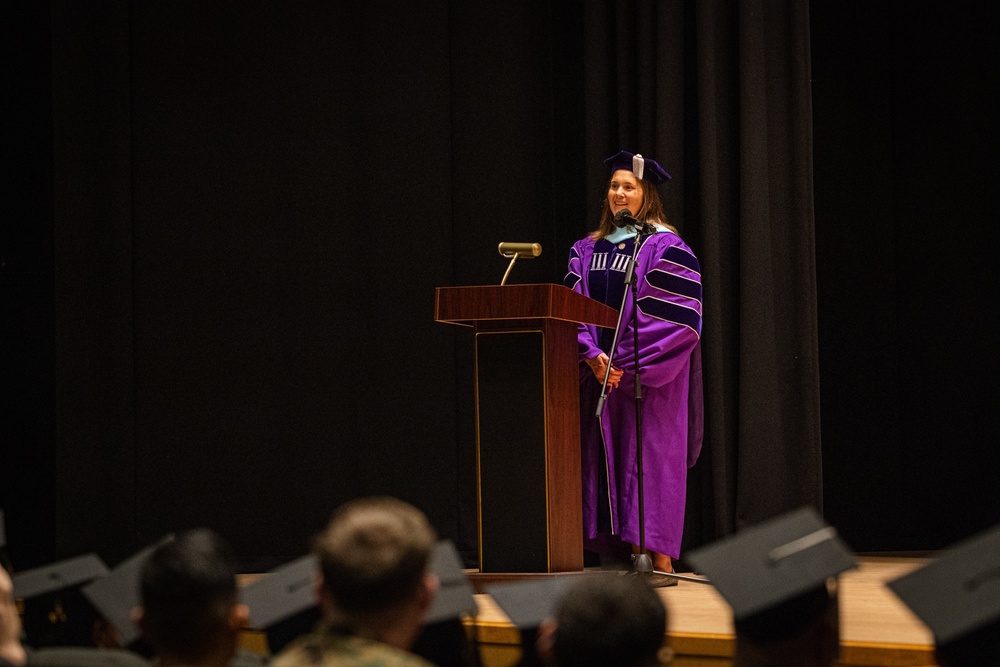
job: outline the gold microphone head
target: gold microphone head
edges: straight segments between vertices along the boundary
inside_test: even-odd
[[[537,243],[500,242],[498,246],[498,250],[501,255],[508,258],[515,256],[520,257],[536,257],[540,255],[542,251],[541,244]]]

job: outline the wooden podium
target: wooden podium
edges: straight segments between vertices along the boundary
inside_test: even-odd
[[[435,321],[472,326],[475,340],[475,372],[480,573],[549,573],[583,570],[582,513],[577,326],[579,322],[614,328],[618,312],[556,283],[496,286],[444,287],[436,288]]]

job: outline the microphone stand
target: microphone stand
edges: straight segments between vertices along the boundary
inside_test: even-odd
[[[622,326],[624,307],[630,291],[632,297],[633,321],[634,395],[636,438],[636,452],[638,495],[639,553],[632,556],[632,573],[641,576],[650,576],[653,572],[652,561],[645,547],[644,504],[644,488],[641,403],[642,397],[639,361],[639,341],[637,307],[637,292],[635,271],[638,252],[642,244],[643,237],[653,233],[649,225],[635,226],[636,234],[632,256],[629,262],[624,281],[625,285],[615,331],[595,415],[599,420],[608,394],[608,382]]]

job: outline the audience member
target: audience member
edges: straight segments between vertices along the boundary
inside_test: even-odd
[[[151,658],[153,654],[152,648],[143,640],[134,619],[134,610],[141,605],[141,575],[146,562],[158,546],[174,539],[173,535],[167,535],[156,544],[147,547],[116,565],[106,576],[94,580],[81,588],[80,592],[105,621],[103,625],[103,641],[97,644],[105,648],[120,647],[147,658]]]
[[[212,531],[201,529],[179,535],[175,540],[161,545],[154,550],[142,567],[140,588],[142,605],[136,612],[136,621],[143,635],[155,652],[160,667],[183,665],[187,667],[225,667],[236,653],[239,634],[247,622],[247,608],[238,603],[234,558],[227,544]]]
[[[23,600],[23,623],[26,645],[33,649],[56,647],[115,647],[113,633],[109,635],[107,623],[81,592],[82,587],[93,581],[107,576],[109,570],[103,560],[96,554],[86,554],[28,570],[18,572],[12,576],[15,599]]]
[[[830,667],[839,655],[840,630],[836,575],[856,566],[855,558],[832,529],[811,508],[804,508],[757,525],[690,554],[686,558],[702,573],[707,575],[732,608],[736,643],[733,667]]]
[[[120,648],[121,642],[115,627],[92,602],[85,592],[88,587],[109,578],[107,567],[97,555],[89,554],[18,573],[12,580],[15,598],[24,599],[24,619],[26,662],[27,667],[149,667],[149,662],[139,655]]]
[[[40,649],[28,649],[26,667],[151,667],[150,661],[143,657],[129,650],[124,649],[89,647],[47,647]]]
[[[581,577],[557,604],[554,619],[543,623],[537,648],[545,663],[559,667],[596,667],[613,664],[628,667],[651,667],[669,661],[668,651],[662,651],[667,627],[667,611],[657,592],[636,576],[607,574]]]
[[[13,594],[13,585],[6,569],[0,567],[0,667],[16,667],[24,664],[26,660],[26,654],[20,640],[22,626],[20,617],[15,604]]]
[[[542,626],[554,616],[557,603],[581,575],[567,575],[569,576],[546,577],[493,585],[486,587],[485,591],[506,614],[512,623],[519,630],[522,656],[517,667],[536,667],[544,664],[550,656],[538,650],[539,639],[542,635]]]
[[[436,536],[425,516],[414,507],[396,499],[382,497],[355,500],[338,508],[324,531],[316,538],[315,547],[321,571],[318,593],[323,619],[315,631],[294,641],[273,659],[273,667],[298,667],[318,665],[333,667],[357,665],[422,666],[432,664],[409,652],[418,634],[438,588],[438,579],[427,569]]]
[[[889,583],[889,588],[895,592],[931,630],[934,636],[937,659],[941,667],[1000,666],[1000,524],[953,546],[933,562]]]
[[[4,511],[0,508],[0,568],[5,569],[8,574],[13,573],[13,568],[6,550],[6,533]]]
[[[317,598],[318,560],[313,553],[291,561],[271,570],[255,581],[241,589],[241,601],[249,607],[249,625],[265,632],[268,651],[272,654],[280,652],[288,644],[314,628],[321,617]]]
[[[464,570],[461,558],[453,543],[449,539],[437,542],[432,552],[429,569],[438,578],[439,586],[432,605],[425,616],[423,627],[410,651],[441,667],[473,667],[480,664],[477,644],[468,634],[463,623],[466,618],[473,617],[479,612],[474,596],[475,591]]]

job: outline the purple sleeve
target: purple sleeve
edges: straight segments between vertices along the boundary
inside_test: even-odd
[[[672,381],[682,369],[686,368],[692,351],[700,340],[702,307],[702,290],[698,260],[686,245],[673,233],[660,233],[649,239],[641,254],[638,281],[639,360],[644,384],[655,387],[662,386]],[[634,365],[633,352],[635,339],[630,325],[620,341],[615,364],[627,371],[632,371]],[[630,302],[626,311],[632,311]]]
[[[589,254],[586,250],[589,246],[586,239],[573,244],[570,253],[567,273],[563,281],[564,285],[585,296],[589,296],[587,287],[586,274],[584,263]],[[578,328],[578,340],[579,356],[581,360],[594,358],[602,353],[596,342],[597,327],[581,324]]]

